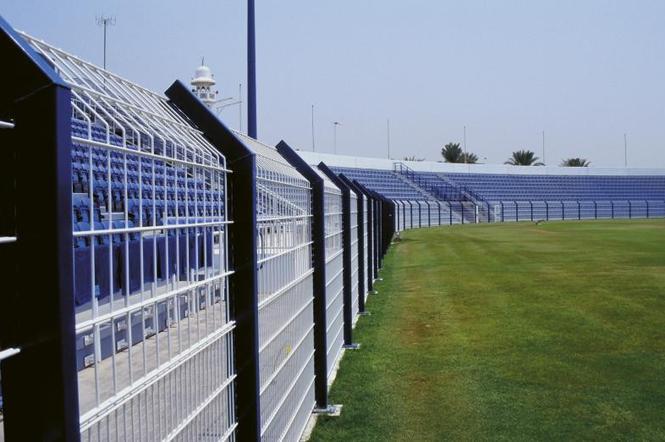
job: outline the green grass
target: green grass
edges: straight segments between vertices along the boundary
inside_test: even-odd
[[[565,222],[459,226],[409,231],[389,251],[382,273],[384,280],[376,285],[380,293],[369,297],[371,316],[360,318],[353,340],[363,344],[360,350],[346,353],[331,393],[331,402],[344,404],[341,417],[320,417],[311,440],[317,441],[559,440],[665,440],[665,220],[646,221]]]

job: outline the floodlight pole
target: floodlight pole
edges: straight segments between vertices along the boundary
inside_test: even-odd
[[[466,165],[467,161],[467,144],[466,137],[467,139],[466,132],[466,126],[464,126],[463,131],[463,141],[464,147],[463,145],[464,151],[464,162]]]
[[[390,159],[390,152],[391,148],[390,143],[390,119],[387,119],[387,145],[388,155],[388,159]]]
[[[342,124],[336,121],[334,122],[333,123],[334,141],[334,153],[337,154],[337,126],[339,126]]]
[[[248,87],[247,95],[248,107],[248,136],[255,139],[257,138],[257,120],[256,97],[256,68],[255,45],[255,4],[254,0],[248,0],[247,4],[248,10],[247,37],[247,65]]]
[[[107,27],[115,25],[115,17],[108,17],[103,15],[97,18],[97,24],[103,27],[103,67],[106,71],[107,63]]]
[[[314,123],[315,125],[314,118],[314,104],[312,104],[311,107],[311,123],[312,143],[312,151],[315,152],[315,128]]]

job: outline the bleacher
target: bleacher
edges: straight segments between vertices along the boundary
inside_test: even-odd
[[[333,171],[339,174],[343,174],[352,180],[356,180],[371,189],[392,200],[425,200],[431,198],[425,190],[409,183],[393,172],[388,170],[368,169],[341,167],[330,167]]]
[[[447,173],[438,175],[444,177],[462,187],[468,188],[487,201],[643,201],[647,200],[658,201],[665,199],[665,176],[586,176],[564,175],[512,175],[465,173]],[[431,173],[418,173],[424,176]]]

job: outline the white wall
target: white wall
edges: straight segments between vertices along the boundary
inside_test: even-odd
[[[624,175],[665,175],[665,169],[637,168],[605,168],[583,167],[578,168],[570,167],[546,166],[518,166],[483,164],[469,165],[427,161],[418,162],[394,160],[379,158],[358,157],[306,151],[298,151],[299,155],[310,164],[315,165],[322,161],[330,166],[392,170],[394,162],[398,161],[417,171],[424,171],[450,173],[470,173],[536,175],[613,175],[617,176]]]

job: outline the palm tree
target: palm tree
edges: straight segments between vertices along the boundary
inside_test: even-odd
[[[511,157],[505,164],[513,165],[526,166],[542,166],[545,164],[538,161],[540,158],[536,157],[534,152],[529,150],[520,150],[512,153]]]
[[[462,163],[473,164],[477,163],[478,159],[477,155],[470,153],[467,152],[462,154],[460,162]]]
[[[463,162],[463,157],[464,153],[461,147],[460,148],[460,143],[448,143],[442,148],[441,153],[442,156],[447,163],[459,163]]]
[[[588,160],[581,158],[569,158],[562,161],[560,165],[562,167],[587,167],[591,164]]]

